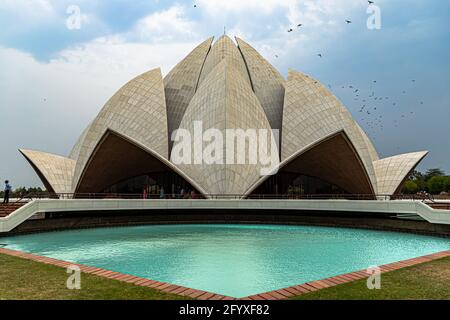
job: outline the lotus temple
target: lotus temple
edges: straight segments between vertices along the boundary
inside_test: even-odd
[[[114,94],[82,133],[69,155],[63,156],[40,151],[20,150],[45,185],[47,192],[10,207],[0,207],[0,234],[24,228],[64,228],[73,226],[73,219],[77,220],[77,227],[132,224],[170,221],[203,222],[286,222],[305,223],[305,216],[311,217],[308,223],[346,224],[352,226],[362,225],[385,229],[398,229],[409,223],[408,229],[417,230],[419,220],[424,230],[437,232],[434,225],[450,225],[449,208],[412,198],[404,199],[400,193],[404,181],[426,155],[426,150],[381,159],[370,139],[339,100],[320,82],[301,72],[290,70],[286,79],[250,45],[237,37],[235,42],[225,34],[215,42],[211,37],[199,45],[163,77],[160,69],[150,70],[127,83]],[[249,132],[268,132],[266,154],[270,153],[275,166],[266,174],[267,164],[263,161],[250,161],[251,153],[257,149]],[[196,149],[209,150],[210,145],[217,146],[211,154],[236,159],[241,157],[241,161],[197,161]],[[180,137],[195,137],[201,123],[202,139],[185,142],[180,153]],[[230,138],[224,133],[234,129],[244,134]],[[190,161],[179,161],[180,154],[193,155]],[[204,137],[211,129],[217,136]],[[213,144],[212,140],[224,140],[222,145]],[[29,221],[40,216],[43,222]],[[344,215],[346,219],[335,219],[336,215]]]
[[[290,69],[287,80],[252,47],[241,39],[236,38],[237,45],[226,35],[213,44],[213,37],[201,43],[163,79],[160,69],[151,70],[133,79],[112,96],[95,119],[87,127],[67,157],[32,150],[20,150],[41,179],[48,191],[58,194],[130,194],[140,194],[145,187],[157,195],[162,188],[166,194],[175,194],[179,189],[192,190],[202,197],[235,195],[244,197],[261,194],[272,195],[293,193],[306,194],[345,194],[373,196],[382,195],[393,195],[399,192],[406,177],[426,155],[425,151],[417,152],[381,159],[369,138],[338,99],[323,85],[311,77]],[[175,164],[172,160],[172,134],[179,128],[193,131],[193,121],[202,121],[204,129],[213,128],[221,130],[232,128],[279,130],[275,152],[279,158],[279,171],[273,176],[261,176],[259,164]]]

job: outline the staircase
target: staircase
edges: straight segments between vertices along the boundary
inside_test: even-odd
[[[6,217],[26,204],[28,203],[26,202],[21,201],[19,202],[15,202],[7,204],[1,204],[0,202],[0,218],[2,218]]]
[[[436,202],[432,203],[427,203],[427,205],[434,209],[441,210],[450,210],[450,203],[443,203]]]

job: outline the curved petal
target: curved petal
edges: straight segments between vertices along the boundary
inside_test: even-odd
[[[367,147],[368,152],[372,162],[379,160],[379,156],[372,142],[369,138],[366,132],[361,128],[359,124],[355,122],[357,126],[357,127],[360,132]]]
[[[282,144],[282,162],[288,159],[310,144],[321,140],[328,135],[341,130],[345,132],[357,151],[363,163],[375,192],[377,183],[371,153],[362,133],[357,124],[352,118],[350,114],[340,102],[322,85],[319,82],[308,76],[296,71],[290,70],[288,80],[286,86],[285,103],[283,113]]]
[[[148,175],[153,173],[174,172],[184,179],[193,187],[203,194],[207,193],[200,187],[189,177],[185,175],[166,159],[139,142],[112,130],[108,129],[99,141],[86,166],[77,189],[77,193],[100,193],[109,187],[119,182],[135,177],[143,175]]]
[[[84,130],[69,154],[69,158],[75,160],[77,160],[79,156],[81,149],[82,145],[83,146],[86,136],[89,131],[90,128],[92,124],[91,122]]]
[[[73,184],[73,190],[78,190],[80,178],[82,176],[89,159],[107,130],[110,129],[139,142],[147,148],[152,150],[161,157],[168,159],[168,139],[167,116],[165,101],[164,87],[160,69],[154,69],[132,80],[123,87],[110,99],[89,128],[80,151],[75,170]]]
[[[169,73],[164,79],[165,92],[167,108],[169,133],[170,134],[179,127],[183,116],[191,100],[195,93],[198,84],[201,71],[211,46],[214,37],[211,37],[198,46]]]
[[[228,36],[224,35],[214,44],[209,53],[200,76],[198,90],[205,81],[209,74],[214,70],[216,66],[224,60],[227,60],[229,64],[233,66],[244,80],[246,82],[251,86],[251,83],[247,68],[244,61],[242,56],[235,44]]]
[[[374,166],[378,181],[378,194],[383,195],[392,195],[398,192],[403,183],[408,176],[423,159],[428,153],[426,150],[421,152],[417,152],[399,155],[379,160],[374,162]]]
[[[75,164],[75,160],[70,159],[57,155],[37,151],[25,150],[19,150],[34,169],[49,192],[62,193],[71,193],[72,181]]]
[[[226,129],[241,129],[245,131],[249,129],[265,129],[272,133],[267,117],[247,81],[235,67],[233,63],[223,59],[209,75],[192,100],[182,121],[180,128],[189,131],[194,137],[193,121],[201,121],[204,131],[211,129],[218,129],[226,141]],[[249,160],[244,164],[228,164],[224,160],[223,163],[207,164],[178,164],[180,169],[195,180],[203,189],[208,190],[210,194],[221,195],[231,194],[242,195],[260,176],[261,164],[249,164]],[[247,155],[249,147],[247,142],[246,149]],[[278,160],[278,148],[275,153]],[[225,149],[223,158],[227,157]],[[225,147],[226,142],[222,143]]]
[[[254,91],[262,106],[273,129],[281,129],[285,89],[284,85],[285,81],[278,71],[252,47],[242,39],[236,38],[239,48],[248,68]]]

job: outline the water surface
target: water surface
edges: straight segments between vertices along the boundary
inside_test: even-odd
[[[381,265],[450,249],[450,243],[448,239],[401,233],[352,229],[302,226],[244,225],[170,225],[168,226],[147,226],[93,229],[57,232],[2,238],[0,242],[7,244],[6,248],[24,251],[40,255],[115,271],[235,297],[241,297],[274,290],[340,274],[364,269],[376,265]]]

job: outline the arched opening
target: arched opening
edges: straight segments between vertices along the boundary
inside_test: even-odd
[[[185,179],[178,174],[166,164],[155,156],[115,132],[107,131],[105,135],[99,143],[87,165],[79,182],[76,190],[77,198],[85,194],[97,193],[102,194],[126,194],[137,196],[146,194],[150,197],[160,196],[162,193],[166,196],[178,194],[183,190],[185,194],[193,195],[199,197],[200,193]]]
[[[374,195],[374,191],[367,173],[362,162],[352,144],[344,132],[341,132],[330,137],[303,153],[294,158],[283,166],[276,175],[270,177],[252,192],[250,196],[260,195],[264,194],[269,195],[354,195],[366,195],[370,196]]]

